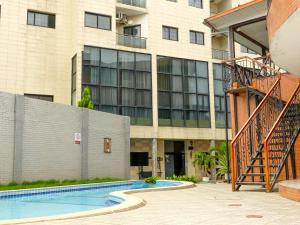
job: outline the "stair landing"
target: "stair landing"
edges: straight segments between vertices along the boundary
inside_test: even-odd
[[[279,193],[282,197],[295,201],[300,202],[300,179],[296,179],[298,180],[289,180],[283,181],[279,183]]]

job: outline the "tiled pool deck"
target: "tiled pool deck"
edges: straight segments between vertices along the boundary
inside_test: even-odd
[[[55,225],[151,225],[197,225],[201,224],[210,225],[258,225],[262,224],[271,225],[300,225],[300,203],[291,201],[280,197],[278,193],[270,193],[249,191],[231,192],[231,186],[226,184],[200,184],[195,188],[162,192],[156,192],[136,193],[135,196],[142,198],[147,202],[146,206],[130,211],[106,215],[76,219],[46,222],[32,223],[32,225],[44,225],[48,224]]]

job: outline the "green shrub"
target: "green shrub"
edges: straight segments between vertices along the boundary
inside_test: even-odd
[[[167,180],[181,181],[185,181],[194,183],[198,183],[198,179],[194,176],[178,176],[174,175],[171,177],[167,177]]]
[[[145,183],[150,184],[156,184],[157,180],[159,180],[159,177],[147,177],[149,178],[145,178],[144,181]]]
[[[7,190],[16,190],[21,189],[38,188],[48,187],[59,186],[64,186],[71,185],[84,184],[97,183],[110,182],[119,181],[123,181],[126,179],[118,178],[113,178],[108,177],[104,178],[87,179],[83,180],[66,180],[62,181],[56,180],[45,180],[29,181],[25,181],[21,183],[12,182],[8,184],[0,184],[0,191]]]
[[[83,91],[81,99],[78,103],[78,107],[92,109],[94,109],[94,106],[91,95],[91,91],[90,91],[89,87],[85,87]]]

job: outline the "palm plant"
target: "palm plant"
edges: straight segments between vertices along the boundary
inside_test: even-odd
[[[225,142],[219,145],[220,146],[210,148],[209,151],[210,152],[214,155],[215,155],[216,163],[216,167],[217,171],[216,175],[220,177],[222,177],[227,174],[227,171],[231,172],[230,171],[230,165],[229,167],[227,166],[231,164],[230,163],[230,154],[228,158],[229,159],[229,163],[227,161],[227,147]],[[229,155],[230,153],[230,148],[229,150]],[[231,147],[229,146],[228,146],[229,148]]]
[[[196,152],[195,154],[194,152],[193,159],[194,157],[193,165],[198,167],[203,170],[203,171],[207,177],[210,175],[211,170],[214,166],[215,165],[214,162],[215,162],[214,157],[210,152]]]

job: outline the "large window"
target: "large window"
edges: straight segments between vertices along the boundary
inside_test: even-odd
[[[29,94],[25,93],[24,96],[26,97],[40,100],[52,102],[54,101],[54,96],[52,95],[45,95]]]
[[[157,57],[158,83],[158,97],[159,119],[159,126],[192,127],[210,127],[209,89],[208,78],[208,66],[207,62],[182,59],[159,56]]]
[[[53,14],[38,12],[28,10],[27,15],[27,24],[30,25],[44,27],[51,28],[55,28],[55,15]]]
[[[77,55],[75,55],[74,57],[73,55],[72,62],[71,83],[71,105],[76,105],[76,89],[77,81],[76,83],[77,75]]]
[[[221,64],[215,64],[214,62],[213,66],[214,82],[215,106],[215,116],[216,128],[225,128],[226,123],[225,122],[226,120],[225,115],[226,117],[225,102],[225,96],[223,86],[223,77],[222,79],[223,68]],[[228,126],[230,129],[231,125],[230,102],[229,97],[227,97],[227,98],[227,102],[228,118]]]
[[[88,86],[91,90],[92,99],[96,109],[102,111],[129,116],[131,117],[131,124],[136,125],[152,125],[152,89],[151,66],[151,55],[100,48],[90,47],[85,47],[84,51],[82,83],[82,88]]]
[[[202,0],[189,0],[189,6],[190,6],[198,8],[203,8],[203,4]]]
[[[97,29],[111,30],[111,16],[97,14],[91,13],[86,12],[85,15],[85,25],[86,27],[99,28]]]
[[[163,26],[162,29],[162,33],[163,39],[175,41],[178,41],[178,28],[171,27],[167,26]]]
[[[255,52],[248,48],[242,45],[241,46],[241,52],[244,53],[253,54],[257,54]]]

